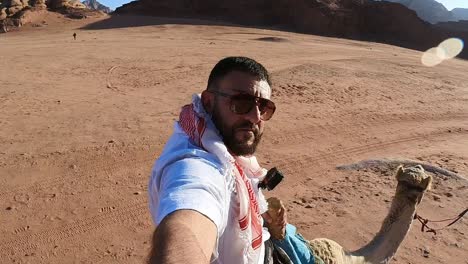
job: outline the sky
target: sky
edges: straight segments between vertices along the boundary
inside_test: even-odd
[[[131,2],[131,0],[98,0],[98,2],[106,6],[112,8],[110,9],[114,10],[118,7],[122,6],[123,4]]]
[[[468,8],[468,0],[436,0],[441,3],[449,10],[451,10],[458,7],[461,8]]]
[[[459,7],[464,8],[468,8],[468,0],[436,0],[439,2],[443,4],[448,10],[452,10],[454,8]],[[131,0],[99,0],[97,1],[104,5],[109,7],[114,10],[122,5],[126,3],[131,2]]]

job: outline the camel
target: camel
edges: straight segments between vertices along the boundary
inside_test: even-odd
[[[324,238],[315,239],[308,241],[308,247],[315,258],[315,263],[336,264],[375,264],[388,263],[396,252],[399,246],[404,239],[409,230],[415,215],[417,206],[420,203],[425,191],[430,189],[432,181],[432,177],[426,174],[422,166],[417,165],[415,166],[406,168],[399,166],[397,170],[396,177],[398,182],[395,195],[393,199],[389,213],[384,220],[379,232],[367,245],[355,251],[350,251],[346,250],[336,242],[332,240]],[[285,211],[282,202],[277,198],[273,197],[268,199],[268,213],[273,219],[273,224],[279,216],[281,210]],[[267,226],[273,239],[283,240],[285,236],[285,227],[279,225],[271,224]]]

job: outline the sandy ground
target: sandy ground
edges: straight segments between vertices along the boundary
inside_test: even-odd
[[[0,263],[143,263],[148,253],[153,226],[148,212],[146,187],[151,167],[169,136],[181,106],[189,102],[191,94],[204,90],[209,71],[218,60],[227,55],[243,55],[252,57],[264,64],[273,73],[274,99],[278,107],[276,115],[268,124],[258,157],[267,168],[276,166],[286,174],[285,182],[267,196],[278,196],[287,203],[290,223],[295,224],[306,238],[328,237],[351,249],[356,249],[368,242],[378,230],[387,212],[396,184],[391,168],[373,168],[356,171],[339,171],[336,166],[367,159],[392,158],[419,160],[468,176],[468,62],[460,60],[447,61],[434,68],[423,67],[419,61],[422,53],[387,45],[231,26],[175,24],[171,21],[145,19],[147,27],[123,27],[125,19],[115,28],[92,30],[78,29],[93,20],[73,21],[50,15],[47,26],[0,35]],[[415,223],[392,263],[468,263],[468,221],[467,217],[454,225],[435,234],[420,232],[420,223]],[[436,220],[455,216],[468,206],[468,181],[435,175],[435,187],[425,197],[418,211],[423,216]],[[278,37],[283,41],[263,41],[269,37]],[[72,37],[74,31],[79,35],[75,42]]]

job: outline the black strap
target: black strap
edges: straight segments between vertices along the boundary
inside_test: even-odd
[[[279,247],[275,246],[271,239],[270,239],[265,242],[265,253],[264,264],[294,264],[284,250]]]
[[[430,220],[422,217],[416,213],[414,217],[414,219],[416,219],[422,224],[421,228],[421,232],[430,232],[435,234],[436,235],[438,231],[443,229],[452,225],[458,221],[468,212],[468,208],[463,211],[457,216],[453,218],[446,219],[440,220]],[[451,221],[449,224],[444,227],[436,229],[429,227],[428,224],[430,222],[436,223],[441,222],[448,222],[446,221]]]
[[[468,212],[468,208],[466,209],[461,213],[459,215],[456,219],[449,224],[448,223],[447,227],[452,225],[459,220]]]

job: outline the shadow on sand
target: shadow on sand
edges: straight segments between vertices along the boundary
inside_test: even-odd
[[[112,14],[109,18],[92,23],[81,28],[87,30],[93,30],[114,29],[118,28],[141,27],[146,26],[165,25],[170,24],[193,25],[207,25],[228,26],[232,26],[243,27],[240,25],[234,24],[227,22],[223,21],[207,20],[188,18],[180,18],[158,17],[149,16],[133,15],[122,15]]]
[[[170,24],[177,25],[193,25],[216,26],[229,26],[243,28],[254,28],[298,33],[340,38],[359,41],[367,41],[392,45],[414,50],[425,51],[429,48],[438,45],[434,43],[426,45],[423,47],[410,42],[394,39],[391,35],[387,36],[373,36],[361,35],[357,37],[341,36],[334,34],[316,34],[309,32],[300,31],[285,27],[284,27],[249,25],[242,25],[214,19],[194,18],[183,18],[161,17],[138,15],[127,15],[113,14],[107,18],[87,25],[81,28],[85,30],[97,30],[110,29],[125,28],[149,26],[166,25]],[[462,59],[468,59],[468,47],[466,47],[458,57]],[[256,40],[265,41],[283,42],[287,40],[272,38],[270,39],[261,38]],[[464,44],[468,46],[468,41]]]

